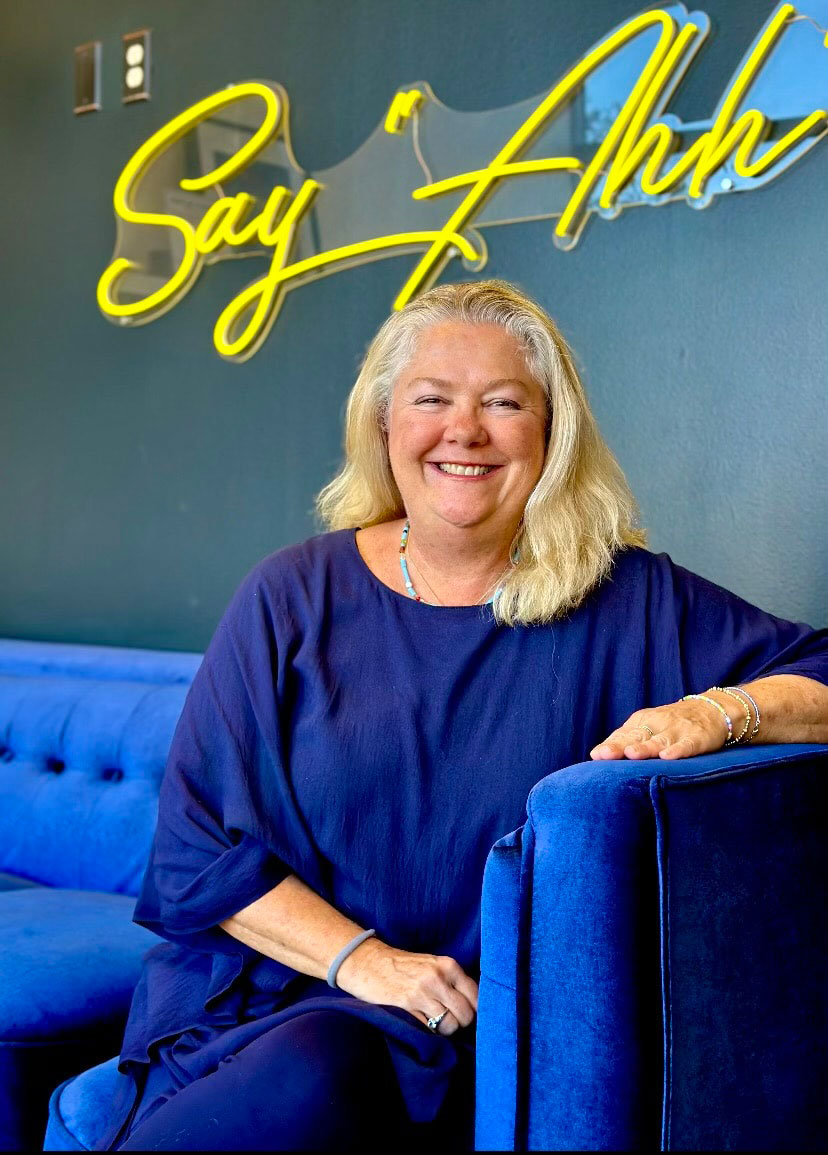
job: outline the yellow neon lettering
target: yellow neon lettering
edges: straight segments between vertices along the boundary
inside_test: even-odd
[[[214,328],[215,348],[226,358],[241,362],[254,354],[270,332],[288,290],[314,277],[397,253],[420,253],[418,262],[393,304],[398,309],[434,282],[449,260],[459,254],[468,262],[486,263],[485,243],[478,233],[463,235],[499,182],[527,174],[569,172],[578,181],[555,226],[555,236],[571,244],[576,242],[602,177],[599,207],[611,210],[620,194],[637,176],[645,197],[671,192],[691,173],[686,195],[700,199],[711,176],[732,157],[732,170],[741,178],[757,177],[770,171],[809,135],[828,133],[828,111],[818,108],[756,156],[773,125],[761,111],[750,107],[736,118],[736,112],[796,8],[784,3],[772,17],[727,91],[711,127],[664,171],[665,164],[681,143],[682,126],[650,121],[666,104],[697,51],[703,28],[689,21],[680,28],[668,11],[655,9],[631,19],[594,48],[557,83],[484,168],[457,174],[414,189],[411,197],[418,202],[464,189],[464,197],[440,229],[394,233],[340,246],[297,261],[292,259],[298,231],[323,186],[307,178],[295,195],[283,186],[274,186],[259,212],[253,215],[256,198],[244,192],[220,197],[208,206],[197,226],[177,215],[139,210],[136,205],[138,189],[156,158],[205,119],[238,100],[257,98],[264,102],[263,120],[244,146],[208,174],[179,181],[185,191],[204,191],[240,173],[283,128],[288,151],[287,95],[257,81],[233,86],[190,107],[153,135],[126,164],[113,193],[114,209],[118,222],[175,230],[184,243],[179,265],[162,287],[135,302],[118,301],[118,282],[139,264],[123,257],[114,258],[100,278],[97,292],[100,308],[108,316],[151,320],[173,306],[190,289],[207,259],[221,250],[255,243],[272,250],[268,271],[227,303]],[[621,109],[588,164],[574,156],[553,156],[535,160],[521,160],[521,155],[597,67],[645,31],[656,29],[658,39]],[[384,121],[385,132],[398,135],[426,97],[418,88],[396,93]]]
[[[400,309],[420,291],[426,288],[436,280],[449,258],[457,236],[488,196],[508,166],[535,137],[564,102],[596,67],[646,28],[656,25],[666,26],[672,35],[672,18],[661,10],[641,14],[620,28],[589,54],[556,85],[507,142],[486,169],[477,174],[467,174],[474,182],[466,196],[449,218],[440,234],[417,265],[394,302],[395,309]],[[585,199],[589,192],[583,178],[566,211],[572,206],[570,220],[578,209],[574,202],[580,190],[584,190],[581,199]],[[429,195],[430,185],[418,190],[420,197]],[[581,164],[576,159],[573,170],[581,170]],[[554,158],[560,161],[575,160],[575,158]],[[643,86],[640,78],[636,90]],[[659,45],[665,39],[663,30]]]
[[[555,229],[555,234],[561,238],[569,238],[573,236],[580,221],[585,203],[600,178],[601,173],[614,151],[644,95],[657,74],[674,37],[675,26],[672,17],[666,11],[656,10],[638,17],[618,31],[627,34],[622,43],[626,42],[645,28],[660,25],[658,41],[623,107],[591,161],[563,212]]]
[[[828,117],[828,110],[817,109],[766,150],[757,160],[750,162],[750,154],[753,150],[753,142],[747,138],[741,144],[734,159],[733,168],[738,175],[748,178],[760,175],[771,167],[799,142],[814,131],[821,123],[824,131]]]
[[[743,168],[757,144],[766,136],[769,126],[765,117],[755,109],[748,110],[735,123],[731,124],[734,112],[777,40],[784,25],[797,10],[792,4],[783,4],[776,12],[734,81],[710,130],[696,144],[700,146],[698,161],[688,190],[691,197],[703,196],[705,186],[713,172],[723,164],[744,137],[740,162]],[[783,150],[776,152],[775,159],[782,155]]]
[[[247,243],[255,235],[263,246],[269,247],[276,244],[278,239],[277,223],[281,216],[284,209],[284,202],[290,198],[289,190],[282,186],[275,186],[271,192],[261,213],[241,234],[238,243]],[[252,232],[254,225],[256,232]]]
[[[102,274],[97,287],[97,302],[102,311],[112,316],[128,317],[146,313],[156,315],[168,308],[191,286],[201,269],[202,258],[195,248],[194,231],[185,219],[169,214],[131,212],[128,219],[134,223],[175,228],[184,238],[184,254],[178,268],[162,288],[136,302],[120,304],[113,295],[120,278],[128,271],[141,268],[137,263],[124,258],[115,259]]]
[[[611,208],[618,194],[635,176],[645,158],[651,153],[642,178],[642,183],[659,170],[664,159],[678,143],[676,135],[666,124],[657,123],[642,132],[657,101],[670,81],[677,82],[676,73],[700,31],[697,25],[688,23],[680,32],[666,54],[648,89],[643,95],[613,158],[599,201],[601,208]]]
[[[559,157],[511,163],[498,167],[495,174],[498,180],[508,176],[547,171],[577,171],[583,167],[577,157]],[[416,200],[424,199],[442,194],[460,187],[477,184],[481,179],[493,173],[493,166],[489,168],[467,172],[414,190],[411,195]]]
[[[268,334],[282,304],[284,289],[277,293],[271,291],[280,286],[290,287],[289,282],[294,281],[298,283],[332,265],[344,267],[361,259],[369,259],[388,251],[408,252],[435,241],[444,235],[442,231],[431,231],[393,234],[339,247],[273,270],[270,275],[251,284],[233,299],[218,318],[214,331],[214,343],[221,355],[239,361],[246,360],[256,352]],[[261,304],[242,333],[235,338],[231,336],[243,314],[258,297]],[[466,238],[457,233],[452,242],[466,259],[474,259],[479,255]]]
[[[749,109],[732,124],[732,118],[736,108],[772,49],[788,19],[796,13],[793,5],[787,4],[778,10],[733,82],[712,127],[696,141],[666,174],[659,176],[662,164],[679,142],[669,126],[660,123],[650,126],[631,149],[636,130],[645,122],[654,101],[643,102],[611,168],[600,201],[601,207],[609,207],[618,191],[635,175],[645,156],[650,155],[640,179],[641,191],[646,195],[659,195],[673,190],[689,171],[695,168],[688,191],[689,195],[697,198],[703,196],[706,183],[735,150],[733,170],[742,177],[756,176],[768,170],[792,148],[828,118],[826,110],[816,110],[771,146],[755,162],[750,159],[756,148],[768,135],[771,125],[765,116],[756,109]],[[660,87],[667,74],[654,82],[653,91]],[[688,25],[680,35],[679,39],[693,26]]]
[[[212,253],[225,244],[238,244],[243,243],[234,229],[255,203],[255,198],[245,193],[240,193],[233,197],[222,197],[208,208],[195,230],[195,244],[198,251],[203,254]]]
[[[400,134],[403,130],[404,122],[409,119],[424,98],[422,92],[416,89],[396,93],[389,107],[384,124],[385,131],[390,134]]]
[[[234,298],[221,314],[214,329],[214,342],[219,352],[225,357],[236,357],[240,354],[252,355],[265,339],[280,308],[284,289],[278,273],[283,270],[295,241],[297,227],[322,185],[307,179],[285,212],[273,234],[276,238],[270,272],[249,286]],[[246,313],[250,313],[253,303],[257,301],[245,326],[237,336],[232,335]]]
[[[114,259],[101,276],[97,289],[97,300],[102,311],[110,316],[134,317],[146,314],[147,321],[169,308],[191,287],[202,268],[203,256],[196,247],[195,230],[184,218],[169,214],[139,211],[133,206],[138,189],[152,162],[172,144],[218,110],[241,99],[255,97],[264,100],[265,112],[263,122],[244,147],[226,162],[204,177],[180,181],[181,188],[197,191],[234,175],[264,147],[279,128],[282,104],[276,93],[264,84],[250,82],[235,86],[206,98],[181,113],[146,141],[127,163],[115,186],[113,201],[116,218],[128,223],[175,229],[184,240],[184,253],[176,271],[160,289],[135,302],[121,303],[115,299],[114,292],[118,282],[126,272],[140,266],[124,258]]]

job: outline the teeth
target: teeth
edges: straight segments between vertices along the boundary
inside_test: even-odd
[[[488,466],[466,466],[450,463],[440,463],[438,468],[442,471],[454,475],[475,476],[479,476],[489,473],[492,467]]]

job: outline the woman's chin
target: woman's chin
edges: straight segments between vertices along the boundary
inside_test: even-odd
[[[437,510],[438,516],[445,522],[459,529],[472,529],[490,520],[496,510],[489,508],[450,507]]]

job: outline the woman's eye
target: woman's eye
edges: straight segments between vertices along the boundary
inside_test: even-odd
[[[491,407],[499,407],[513,409],[520,409],[520,405],[516,401],[506,398],[497,398],[490,402]]]
[[[443,399],[439,397],[431,396],[418,398],[415,403],[418,405],[433,405],[441,403]]]

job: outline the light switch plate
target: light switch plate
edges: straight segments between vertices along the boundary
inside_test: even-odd
[[[148,28],[122,35],[122,103],[128,103],[150,99],[151,32]]]
[[[101,84],[101,41],[94,41],[74,47],[74,106],[73,110],[76,115],[101,110],[100,90]]]

